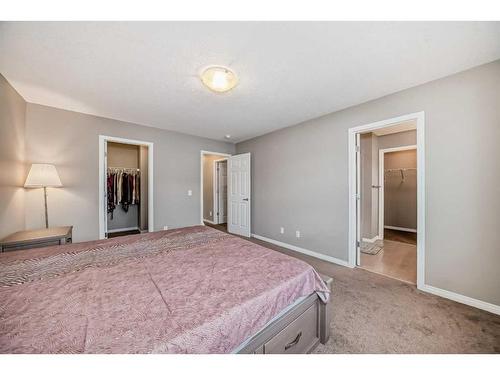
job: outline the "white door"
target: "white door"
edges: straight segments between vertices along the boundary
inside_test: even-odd
[[[360,139],[360,135],[358,132],[356,135],[356,265],[361,265],[360,253],[361,235],[361,170]]]
[[[250,237],[251,231],[251,204],[250,200],[251,196],[251,157],[250,153],[231,156],[228,160],[228,232],[243,236]]]
[[[228,195],[227,182],[227,160],[217,162],[217,215],[216,219],[218,224],[227,223],[227,199]]]

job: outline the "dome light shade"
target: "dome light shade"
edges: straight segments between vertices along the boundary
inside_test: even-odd
[[[210,66],[205,69],[201,74],[201,79],[204,85],[208,87],[210,90],[221,93],[226,92],[234,88],[238,83],[238,79],[236,75],[233,71],[226,67],[220,66]]]

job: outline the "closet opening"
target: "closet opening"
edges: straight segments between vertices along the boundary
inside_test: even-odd
[[[207,151],[201,151],[201,223],[206,225],[215,226],[219,229],[227,231],[228,204],[227,197],[227,181],[228,159],[231,155]]]
[[[424,185],[423,113],[418,113],[355,128],[349,129],[350,145],[350,191],[353,198],[350,202],[350,264],[377,273],[422,287],[424,283],[424,233],[425,229],[424,218],[424,200],[425,196]]]
[[[99,238],[108,238],[154,231],[153,216],[153,193],[152,179],[153,147],[152,143],[106,136],[100,136],[99,181],[99,225],[100,233]]]

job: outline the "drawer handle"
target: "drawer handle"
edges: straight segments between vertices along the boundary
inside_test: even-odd
[[[285,345],[285,350],[287,350],[291,348],[296,345],[299,341],[302,335],[302,334],[301,330],[297,335],[295,339],[291,342]]]

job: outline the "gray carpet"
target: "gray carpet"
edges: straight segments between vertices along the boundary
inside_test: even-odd
[[[418,291],[415,286],[358,268],[352,269],[336,265],[253,238],[250,241],[309,262],[318,272],[333,277],[333,299],[330,340],[324,345],[320,344],[313,353],[321,354],[349,353],[500,353],[500,316],[433,295]]]
[[[331,337],[326,345],[319,345],[313,353],[500,353],[500,316],[429,294],[418,291],[414,286],[357,268],[353,269],[335,265],[257,240],[251,239],[256,243],[302,259],[314,266],[318,271],[333,278],[333,299]]]

